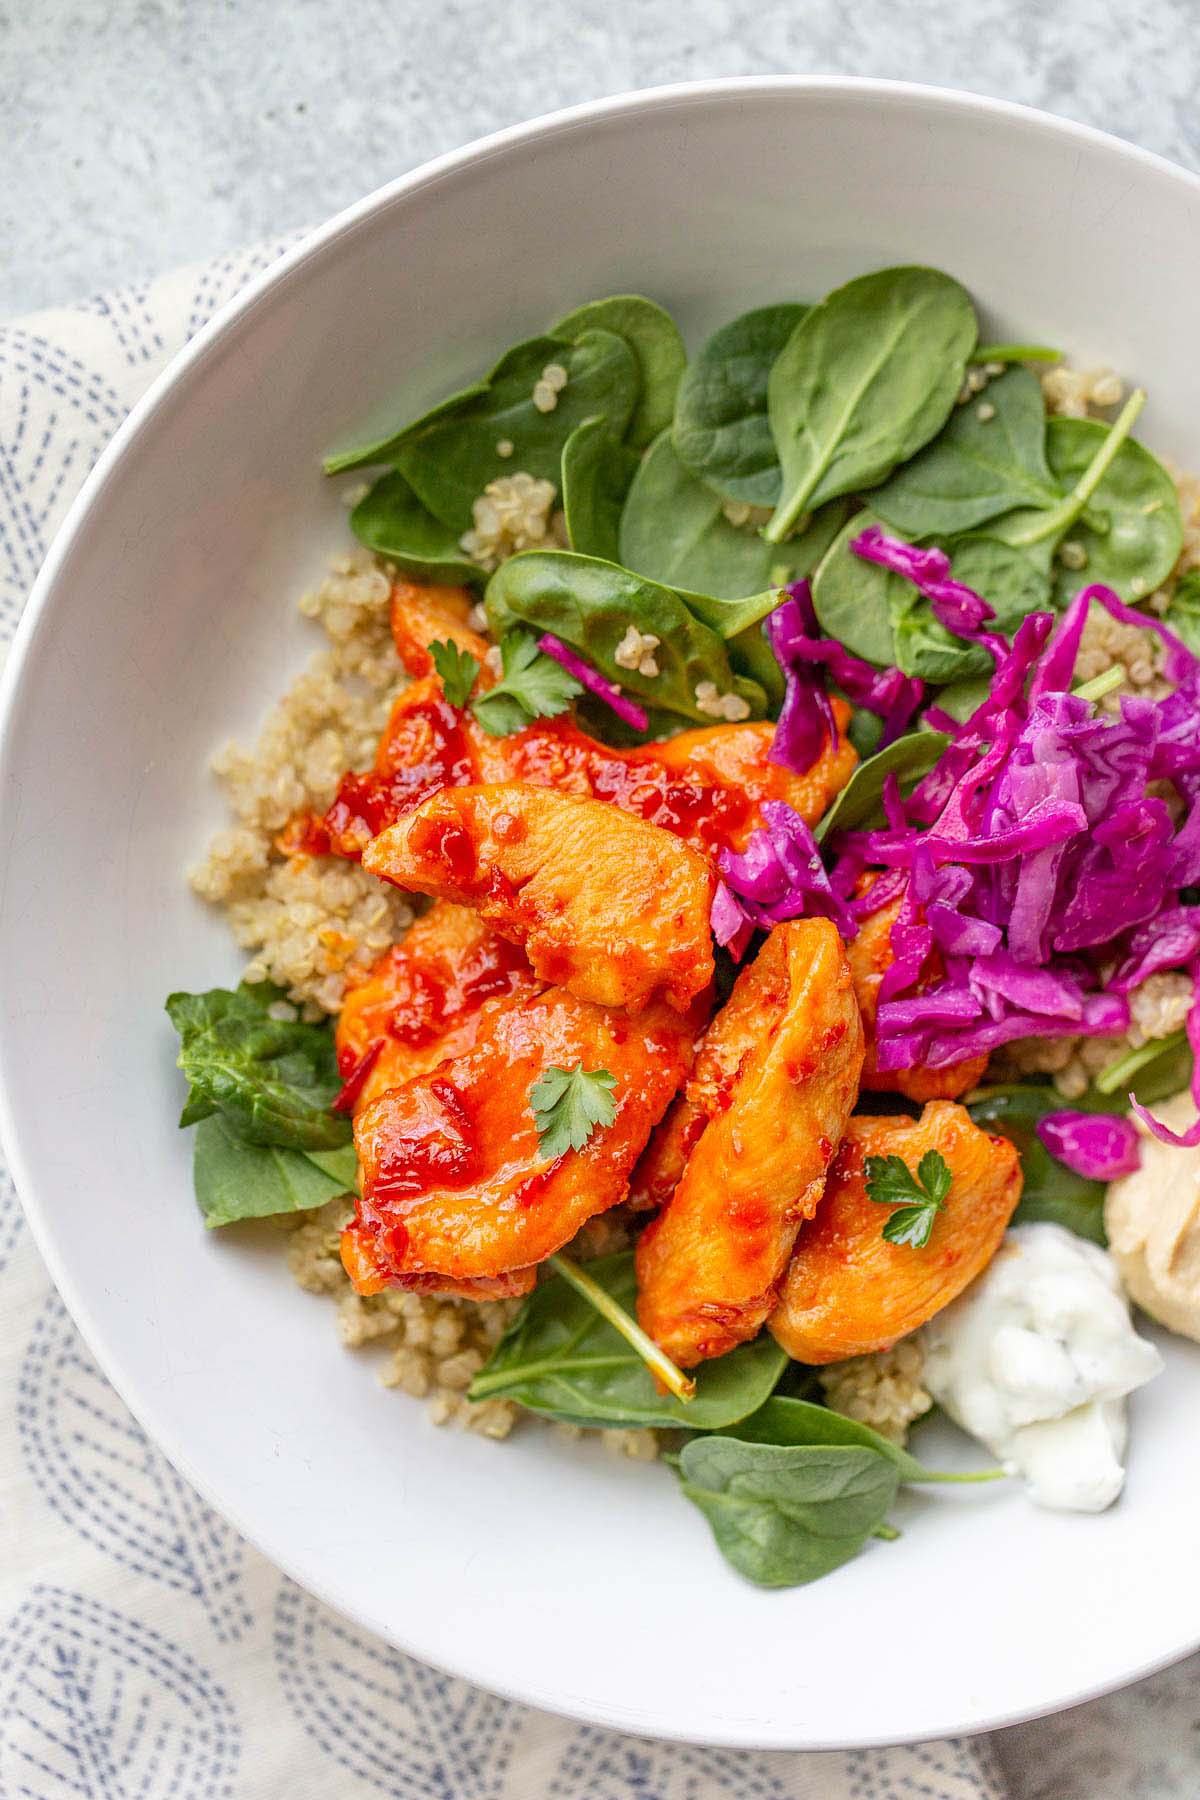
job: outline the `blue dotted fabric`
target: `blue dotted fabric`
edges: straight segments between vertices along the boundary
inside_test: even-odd
[[[363,1633],[282,1578],[193,1493],[149,1442],[104,1379],[53,1290],[25,1228],[11,1180],[0,1170],[0,1800],[480,1800],[1004,1800],[986,1745],[951,1742],[876,1752],[805,1756],[727,1752],[633,1740],[530,1712],[447,1678]],[[0,659],[51,539],[77,489],[125,413],[173,352],[283,246],[276,244],[0,329]]]

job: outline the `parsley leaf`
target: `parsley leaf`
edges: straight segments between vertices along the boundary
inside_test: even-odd
[[[530,1092],[530,1100],[542,1152],[549,1157],[561,1156],[567,1149],[582,1150],[597,1127],[611,1124],[615,1115],[615,1077],[605,1069],[589,1071],[578,1064],[569,1069],[552,1065],[547,1067]]]
[[[430,643],[428,647],[436,670],[441,679],[444,695],[450,705],[461,708],[466,704],[481,663],[470,653],[464,652],[455,642],[438,640]]]
[[[500,646],[503,671],[502,680],[472,703],[472,710],[480,725],[492,736],[506,736],[521,729],[538,717],[553,717],[563,712],[574,698],[583,692],[582,687],[559,663],[539,650],[536,639],[530,632],[515,630],[505,634]]]
[[[872,1200],[895,1208],[883,1226],[882,1237],[893,1244],[923,1249],[929,1242],[937,1212],[941,1209],[950,1191],[952,1176],[946,1161],[937,1150],[932,1149],[923,1154],[916,1176],[898,1155],[868,1156],[865,1161],[867,1193]]]

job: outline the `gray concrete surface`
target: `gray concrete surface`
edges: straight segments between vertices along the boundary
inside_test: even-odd
[[[315,220],[429,156],[494,128],[579,100],[664,81],[737,73],[810,72],[867,73],[955,85],[1028,102],[1108,127],[1187,163],[1200,161],[1200,114],[1193,105],[1200,65],[1199,9],[1193,0],[1054,0],[933,0],[444,0],[0,0],[0,316],[71,298]]]

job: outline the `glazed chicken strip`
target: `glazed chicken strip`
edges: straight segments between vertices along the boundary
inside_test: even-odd
[[[443,901],[433,905],[346,995],[334,1032],[341,1078],[353,1085],[353,1111],[358,1111],[386,1091],[469,1049],[475,1040],[486,1003],[516,993],[534,994],[545,985],[532,971],[521,949],[496,934],[473,910]]]
[[[961,1106],[941,1101],[927,1104],[919,1120],[895,1116],[863,1116],[850,1119],[819,1209],[798,1235],[779,1305],[768,1326],[788,1355],[805,1364],[824,1364],[886,1348],[930,1319],[969,1285],[994,1256],[1022,1192],[1019,1154],[1009,1140],[983,1132]],[[889,1211],[866,1192],[865,1158],[897,1154],[914,1174],[927,1151],[938,1150],[949,1167],[952,1183],[943,1206],[936,1214],[929,1242],[922,1248],[891,1244],[881,1233]]]
[[[698,1018],[687,1018],[663,1002],[648,1007],[636,1018],[585,1002],[558,987],[536,996],[497,1001],[485,1012],[472,1050],[385,1094],[357,1116],[354,1129],[363,1187],[354,1220],[343,1235],[343,1261],[360,1294],[390,1285],[417,1286],[431,1273],[457,1282],[496,1278],[528,1269],[569,1242],[586,1220],[624,1198],[629,1174],[652,1129],[688,1072]],[[615,1079],[613,1121],[594,1130],[582,1150],[549,1157],[541,1151],[530,1092],[549,1067],[609,1072]]]
[[[828,920],[805,920],[778,926],[736,984],[730,1004],[743,1016],[731,1027],[714,1027],[715,1046],[702,1052],[706,1066],[705,1104],[713,1106],[668,1205],[645,1229],[637,1250],[638,1318],[644,1329],[684,1368],[723,1353],[755,1335],[774,1306],[797,1231],[821,1200],[827,1170],[857,1095],[863,1052],[862,1028],[841,940]],[[748,1034],[743,1022],[752,1014],[758,1029]],[[733,1072],[732,1056],[750,1039]]]
[[[536,974],[594,1003],[638,1010],[660,994],[682,1012],[712,982],[713,962],[709,918],[716,879],[707,860],[671,835],[604,804],[515,783],[442,789],[372,842],[364,853],[363,868],[401,887],[475,906],[484,920],[523,948]]]
[[[468,623],[477,598],[468,588],[454,586],[422,585],[400,577],[393,583],[390,606],[391,630],[398,654],[406,672],[415,677],[424,677],[433,673],[435,667],[429,645],[439,641],[449,641],[483,665],[489,642]]]
[[[875,1066],[875,1023],[880,983],[895,957],[889,936],[903,901],[901,896],[861,920],[858,934],[846,948],[866,1036],[866,1052],[862,1080],[864,1091],[899,1093],[919,1103],[939,1099],[955,1099],[980,1082],[989,1059],[985,1055],[936,1069],[914,1068],[880,1073]]]
[[[764,985],[773,979],[774,953],[770,959],[760,957],[741,974],[722,1009],[717,1013],[698,1044],[691,1077],[653,1133],[631,1179],[629,1202],[637,1210],[658,1210],[667,1204],[679,1183],[693,1149],[710,1119],[727,1108],[738,1072],[748,1055],[767,1035],[762,1008]]]

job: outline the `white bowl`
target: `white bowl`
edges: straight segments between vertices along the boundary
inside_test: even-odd
[[[1135,1401],[1127,1494],[1098,1519],[1038,1513],[1008,1487],[904,1498],[903,1533],[812,1588],[765,1594],[731,1573],[667,1470],[631,1464],[533,1427],[502,1447],[434,1426],[337,1346],[328,1307],[293,1287],[270,1233],[251,1245],[204,1233],[193,1203],[165,993],[234,978],[239,962],[222,923],[189,895],[181,872],[224,816],[204,761],[227,734],[249,736],[312,646],[293,600],[346,538],[345,510],[318,470],[324,447],[456,388],[503,347],[592,295],[639,289],[673,306],[692,341],[748,304],[819,294],[852,274],[890,263],[924,260],[960,276],[980,301],[989,335],[1060,343],[1081,363],[1110,362],[1151,391],[1140,431],[1159,450],[1200,468],[1200,360],[1195,353],[1195,296],[1200,290],[1200,181],[1145,153],[1063,121],[966,96],[865,81],[711,83],[603,102],[498,135],[407,176],[313,234],[204,331],[137,409],[87,485],[43,570],[8,671],[3,729],[0,1069],[6,1144],[36,1235],[70,1308],[111,1379],[174,1463],[234,1524],[304,1585],[415,1655],[523,1701],[637,1732],[747,1747],[857,1745],[985,1727],[1079,1700],[1179,1656],[1200,1643],[1200,1561],[1194,1553],[1200,1351],[1172,1340],[1166,1374]]]

